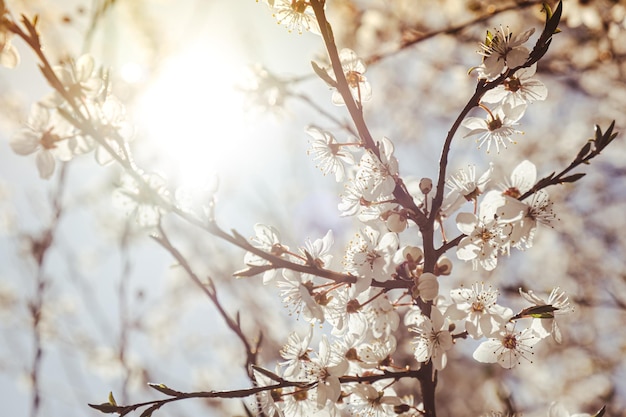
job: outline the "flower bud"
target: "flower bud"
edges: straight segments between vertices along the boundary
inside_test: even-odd
[[[422,178],[419,183],[419,187],[422,193],[426,195],[431,191],[432,191],[433,185],[432,180],[429,178]]]
[[[452,263],[450,259],[444,256],[443,256],[438,259],[438,260],[435,267],[435,275],[439,276],[443,275],[445,276],[450,275],[450,274],[452,270]]]
[[[435,275],[431,273],[423,273],[417,280],[417,292],[419,293],[419,297],[424,301],[431,301],[437,297],[439,289],[439,285],[437,279]]]

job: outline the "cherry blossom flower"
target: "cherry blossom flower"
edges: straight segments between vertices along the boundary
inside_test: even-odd
[[[330,174],[334,174],[336,181],[338,182],[343,180],[345,176],[345,169],[344,164],[354,165],[354,156],[345,148],[344,144],[339,144],[331,133],[320,129],[316,127],[312,126],[307,129],[307,133],[312,137],[311,148],[308,153],[313,155],[313,159],[318,163],[317,167],[322,171],[324,175]]]
[[[357,179],[363,181],[367,186],[368,193],[364,196],[370,201],[375,201],[382,197],[390,196],[394,191],[396,184],[396,178],[398,175],[398,160],[393,156],[394,150],[393,144],[388,138],[384,137],[378,142],[379,158],[370,151],[364,153],[359,163],[359,169],[356,175]]]
[[[126,211],[127,215],[134,215],[139,225],[143,227],[149,227],[156,226],[160,221],[162,215],[166,212],[166,208],[170,203],[170,199],[169,192],[166,187],[166,182],[162,177],[157,174],[140,174],[142,179],[141,181],[126,173],[122,175],[120,186],[113,193],[113,201],[114,205]]]
[[[105,165],[114,161],[114,156],[111,151],[121,159],[128,159],[127,144],[132,138],[134,130],[127,116],[125,107],[119,99],[112,95],[108,95],[102,100],[95,101],[89,108],[89,112],[92,117],[92,122],[98,124],[98,131],[102,134],[102,138],[106,143],[107,147],[100,143],[96,144],[95,157],[97,162],[101,165]]]
[[[312,242],[306,239],[304,248],[300,248],[300,252],[308,259],[310,257],[313,261],[314,265],[319,268],[327,268],[331,263],[333,256],[330,251],[334,242],[333,231],[329,229],[325,236]]]
[[[452,189],[445,197],[442,209],[442,214],[447,217],[461,207],[463,203],[473,201],[475,207],[474,212],[476,212],[477,202],[478,197],[485,191],[485,188],[490,181],[493,170],[493,164],[490,164],[489,169],[482,174],[480,178],[476,179],[476,166],[470,165],[467,169],[461,169],[446,179],[446,185]]]
[[[370,290],[360,295],[359,299],[368,298],[365,300],[361,300],[364,305],[364,311],[371,333],[374,338],[378,338],[385,337],[389,335],[399,327],[399,316],[396,310],[385,293],[383,293],[379,290],[370,289]]]
[[[430,318],[420,313],[416,314],[406,315],[405,322],[410,325],[409,330],[417,333],[416,339],[412,342],[415,346],[414,354],[417,361],[422,362],[432,361],[435,370],[441,370],[446,366],[447,360],[446,351],[452,348],[453,344],[453,339],[448,329],[448,324],[443,315],[438,308],[432,307]]]
[[[354,100],[360,104],[370,100],[372,92],[371,87],[364,74],[366,70],[366,66],[362,59],[360,59],[354,51],[345,47],[339,52],[339,56],[344,74]],[[338,90],[334,90],[331,99],[332,103],[338,105],[345,105],[344,99]]]
[[[280,389],[260,391],[256,396],[257,403],[263,412],[268,417],[272,417],[276,416],[280,417],[284,416],[278,403],[282,401]],[[275,384],[275,382],[263,374],[255,370],[253,370],[255,378],[256,384],[263,387]]]
[[[379,368],[391,365],[391,356],[395,351],[397,347],[397,343],[396,338],[392,335],[390,335],[383,339],[377,339],[369,343],[361,345],[358,349],[358,356],[361,361],[361,367],[365,369]]]
[[[527,68],[523,68],[517,71],[513,76],[509,77],[501,84],[485,93],[481,100],[487,103],[493,103],[508,104],[512,107],[537,101],[546,100],[548,92],[546,86],[541,82],[532,77],[536,74],[537,63]]]
[[[278,230],[271,226],[260,224],[256,224],[254,227],[256,237],[252,238],[252,244],[257,248],[276,256],[282,256],[288,252],[289,248],[280,243],[280,236]],[[251,252],[247,252],[244,257],[245,265],[256,266],[268,265],[270,262]],[[266,284],[275,278],[277,274],[277,269],[271,269],[264,272],[263,279],[263,283]]]
[[[319,350],[316,356],[311,362],[307,364],[307,376],[317,380],[317,404],[319,410],[325,406],[327,401],[336,402],[339,398],[341,394],[341,385],[339,377],[344,375],[348,368],[348,361],[341,355],[333,349],[326,336],[327,335],[323,335],[319,345]]]
[[[282,374],[287,378],[291,378],[297,380],[302,380],[305,374],[307,363],[309,363],[311,359],[309,354],[312,350],[309,346],[313,333],[313,327],[309,327],[309,332],[302,337],[295,332],[291,333],[288,338],[287,342],[280,351],[280,355],[285,361],[281,362],[280,366],[285,368]]]
[[[295,31],[301,34],[305,31],[310,31],[317,34],[320,34],[319,26],[314,13],[308,1],[304,0],[271,0],[270,6],[273,8],[274,16],[279,24],[284,25],[290,32]]]
[[[356,178],[347,183],[345,187],[345,191],[341,196],[341,201],[338,206],[339,211],[341,212],[341,216],[352,216],[360,213],[363,208],[371,204],[371,201],[366,199],[365,196],[368,192],[368,184],[360,179]]]
[[[303,388],[294,388],[290,389],[285,389],[282,397],[283,401],[281,405],[285,416],[299,416],[326,417],[328,416],[321,413],[317,406],[317,391],[313,389]]]
[[[333,327],[332,334],[339,336],[350,336],[359,335],[364,336],[369,326],[367,318],[357,297],[350,297],[351,292],[346,286],[333,291],[329,297],[333,297],[325,307],[324,314]]]
[[[479,135],[477,141],[479,150],[486,142],[487,146],[487,151],[489,154],[492,143],[495,145],[497,153],[500,151],[500,146],[507,147],[506,142],[515,143],[510,137],[514,134],[520,134],[524,132],[515,129],[526,109],[526,105],[520,105],[512,108],[508,103],[500,106],[493,110],[488,110],[489,115],[487,119],[476,117],[467,117],[461,125],[471,130],[463,137],[467,137]],[[481,107],[487,110],[487,107]]]
[[[381,384],[358,384],[351,389],[350,403],[350,407],[355,416],[380,417],[385,417],[398,414],[394,412],[394,407],[400,405],[401,402],[395,391],[390,386],[383,389],[376,388]]]
[[[500,251],[506,250],[508,240],[507,235],[500,224],[492,217],[486,216],[479,218],[475,215],[470,213],[459,213],[456,218],[457,226],[461,232],[467,235],[458,244],[456,253],[459,260],[472,261],[473,269],[476,270],[478,265],[489,271],[493,270],[497,265],[497,258]]]
[[[518,67],[526,63],[529,55],[529,49],[522,45],[527,41],[534,32],[534,28],[526,31],[514,37],[507,26],[507,28],[500,27],[495,33],[487,32],[486,42],[480,44],[482,51],[478,52],[484,56],[482,65],[478,69],[480,78],[493,79],[500,75],[505,69],[510,69]]]
[[[325,317],[322,307],[322,303],[324,305],[330,301],[323,293],[316,293],[314,290],[314,283],[309,279],[303,278],[308,275],[283,268],[281,278],[277,282],[278,287],[286,305],[290,307],[292,312],[295,312],[298,316],[301,312],[305,320],[311,322],[316,320],[324,323]]]
[[[349,244],[346,254],[345,259],[346,270],[357,275],[363,279],[358,280],[356,284],[357,292],[361,292],[368,288],[373,278],[384,281],[391,278],[392,259],[393,255],[398,248],[399,242],[398,235],[391,232],[383,233],[367,225]]]
[[[50,178],[54,172],[57,158],[63,161],[69,161],[74,155],[70,148],[69,139],[73,137],[71,126],[63,119],[48,109],[39,105],[33,105],[26,126],[17,133],[11,140],[10,145],[13,151],[20,155],[27,155],[35,153],[36,164],[40,177],[44,179]]]
[[[508,323],[502,330],[493,337],[481,343],[474,352],[473,356],[478,362],[487,363],[499,363],[503,368],[508,369],[512,368],[521,363],[522,358],[531,362],[530,358],[533,354],[532,347],[542,339],[530,328],[520,331],[515,331],[513,323]]]
[[[535,231],[538,223],[550,226],[552,221],[556,219],[556,215],[552,209],[553,204],[546,193],[541,190],[533,194],[529,203],[506,196],[505,204],[501,206],[498,213],[501,222],[509,222],[512,227],[509,237],[512,246],[518,249],[532,248]]]
[[[470,288],[461,288],[450,291],[451,299],[453,303],[447,309],[445,315],[452,320],[462,320],[465,324],[465,329],[472,338],[478,339],[484,336],[489,338],[495,333],[499,332],[506,323],[513,315],[512,310],[501,306],[496,303],[498,292],[491,287],[485,288],[484,283],[479,284],[477,283]]]
[[[505,178],[503,183],[499,186],[503,189],[503,194],[511,197],[517,199],[526,192],[532,188],[536,181],[537,173],[535,165],[531,162],[527,160],[524,160],[517,165],[513,170],[509,179]]]
[[[17,66],[20,61],[20,57],[16,48],[11,44],[11,40],[12,34],[0,26],[0,65],[1,65],[7,68],[13,68]],[[3,18],[0,13],[0,20]],[[0,10],[1,14],[5,11]]]
[[[97,95],[101,93],[104,82],[103,78],[95,70],[95,59],[90,55],[86,54],[79,57],[76,61],[71,61],[67,66],[55,66],[53,69],[55,74],[59,79],[63,85],[67,94],[76,99],[81,103],[87,100],[95,99]],[[43,105],[53,108],[61,105],[65,102],[65,98],[56,89],[52,94],[42,101]]]
[[[536,306],[543,306],[548,305],[557,309],[546,316],[538,318],[534,318],[531,327],[540,337],[545,337],[552,334],[553,339],[558,343],[562,343],[562,335],[557,323],[556,316],[568,314],[574,311],[574,307],[570,303],[567,294],[558,287],[551,291],[547,301],[538,296],[531,290],[524,292],[520,287],[519,291],[521,296],[526,300]]]

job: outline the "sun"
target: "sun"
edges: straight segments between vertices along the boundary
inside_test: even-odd
[[[174,178],[176,185],[190,188],[202,186],[216,175],[230,175],[237,166],[244,166],[247,153],[241,151],[246,148],[245,115],[242,94],[236,89],[243,66],[238,64],[236,57],[226,51],[227,46],[221,47],[214,45],[208,47],[204,44],[190,47],[172,57],[164,64],[155,80],[138,101],[136,111],[149,147],[155,153],[163,171]]]

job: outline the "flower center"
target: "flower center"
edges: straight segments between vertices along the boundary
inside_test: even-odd
[[[304,13],[307,7],[308,7],[308,3],[306,1],[302,0],[292,0],[291,7],[294,12],[299,13]]]
[[[489,121],[488,122],[487,124],[489,131],[493,131],[498,129],[502,127],[503,123],[502,122],[498,116],[495,117],[495,118]]]
[[[351,70],[346,73],[346,80],[348,84],[351,88],[357,88],[359,83],[362,81],[362,77],[360,73],[356,71]]]
[[[522,85],[519,79],[515,77],[511,77],[510,79],[504,81],[504,86],[506,90],[513,92],[517,92],[522,86]]]
[[[509,188],[505,190],[502,194],[506,196],[509,196],[518,200],[521,195],[521,194],[520,190],[516,187],[509,187]]]
[[[512,350],[516,349],[517,343],[516,336],[513,334],[509,334],[511,335],[506,335],[502,341],[502,345],[506,348]]]
[[[303,389],[298,389],[298,390],[294,392],[293,397],[296,401],[302,401],[306,400],[308,396],[307,394],[307,390]]]
[[[480,234],[480,238],[483,242],[487,242],[492,239],[493,235],[489,230],[485,229],[483,229]]]
[[[45,149],[47,149],[47,150],[56,148],[56,143],[60,140],[59,136],[53,133],[52,132],[52,128],[47,130],[46,130],[41,137],[39,141],[40,145]]]
[[[482,313],[484,310],[484,304],[481,302],[483,301],[477,301],[473,302],[471,307],[472,309],[472,311]]]

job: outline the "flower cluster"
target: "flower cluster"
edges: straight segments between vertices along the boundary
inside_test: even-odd
[[[476,68],[479,78],[489,80],[502,76],[507,78],[483,94],[480,106],[487,114],[487,118],[475,117],[469,117],[464,120],[462,125],[469,130],[464,137],[478,136],[477,142],[479,148],[486,144],[488,153],[493,143],[498,153],[501,146],[507,148],[507,142],[516,143],[511,137],[522,132],[516,128],[530,103],[547,99],[547,90],[544,84],[532,77],[536,71],[537,63],[524,68],[529,57],[529,50],[523,45],[533,33],[532,29],[514,37],[507,29],[502,28],[494,34],[488,32],[486,40],[482,45],[483,64]],[[485,103],[495,106],[490,108]]]

